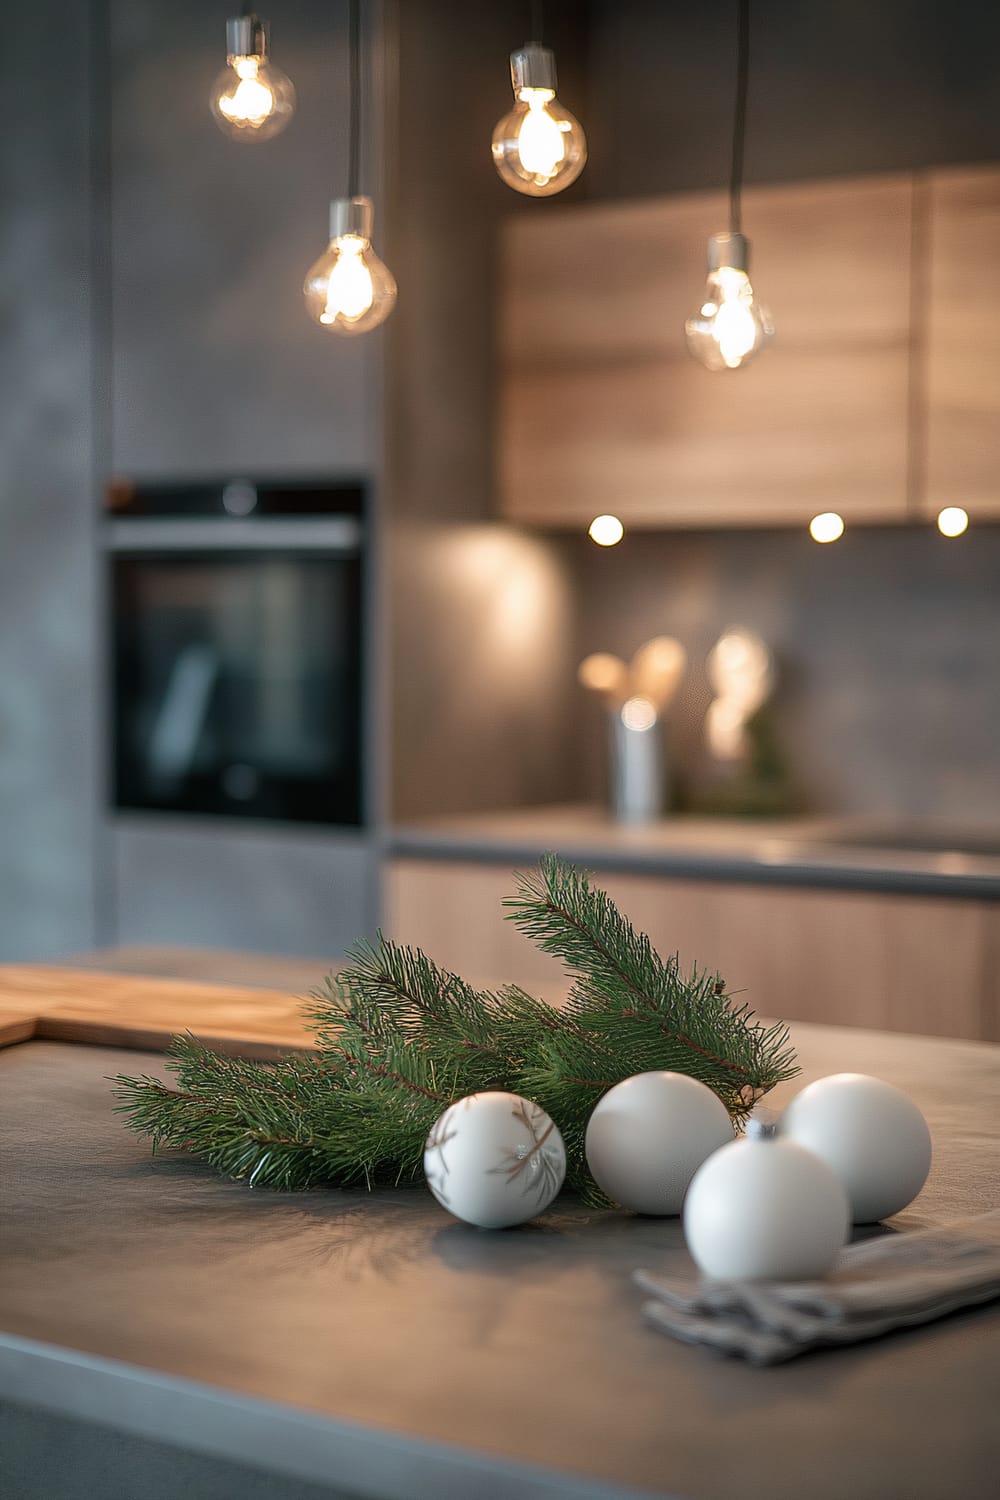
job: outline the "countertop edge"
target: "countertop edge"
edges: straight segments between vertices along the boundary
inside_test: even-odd
[[[0,1399],[101,1425],[194,1452],[310,1482],[341,1487],[364,1500],[439,1500],[445,1494],[456,1500],[560,1500],[649,1500],[650,1491],[602,1484],[577,1475],[503,1460],[494,1456],[330,1418],[299,1408],[0,1330]],[[683,1500],[657,1490],[658,1500]]]
[[[880,893],[1000,901],[1000,877],[974,873],[949,874],[928,870],[911,870],[825,861],[810,857],[763,860],[735,852],[635,848],[626,850],[602,847],[598,841],[561,839],[559,853],[595,869],[623,873],[650,874],[700,881],[801,887]],[[384,851],[388,858],[468,861],[481,864],[535,864],[554,844],[521,837],[493,840],[441,831],[395,828],[388,836]]]

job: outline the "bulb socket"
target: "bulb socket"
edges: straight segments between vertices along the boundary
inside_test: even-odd
[[[750,248],[749,240],[743,234],[727,232],[712,235],[708,241],[708,268],[710,273],[726,267],[748,273]]]
[[[248,57],[255,56],[263,60],[267,52],[268,24],[253,13],[229,18],[226,23],[227,53],[228,57]]]
[[[334,240],[349,235],[370,241],[373,227],[373,201],[365,195],[352,198],[343,198],[332,200],[330,207],[330,239]]]
[[[530,42],[511,54],[510,63],[512,86],[516,97],[522,89],[537,89],[556,90],[556,70],[554,52],[535,42]]]

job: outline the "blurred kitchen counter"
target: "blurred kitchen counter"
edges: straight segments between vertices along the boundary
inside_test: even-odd
[[[396,825],[390,836],[389,852],[394,857],[534,863],[543,851],[553,850],[588,867],[698,879],[1000,900],[1000,824],[991,838],[978,829],[928,821],[890,823],[883,819],[841,818],[757,819],[675,816],[647,825],[628,826],[615,822],[599,804],[561,805],[451,816]]]
[[[513,871],[532,867],[544,850],[553,850],[594,872],[595,879],[661,953],[721,974],[732,993],[766,1016],[929,1035],[1000,1041],[1000,859],[982,830],[954,830],[956,848],[945,825],[887,825],[870,820],[751,821],[677,818],[646,827],[622,827],[597,808],[563,806],[499,814],[444,818],[396,828],[383,875],[385,928],[396,940],[422,947],[438,962],[483,985],[498,977],[544,995],[565,979],[555,959],[534,947],[505,917],[504,900],[515,890]]]

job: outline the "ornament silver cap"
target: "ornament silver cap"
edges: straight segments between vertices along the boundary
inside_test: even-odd
[[[745,1130],[746,1138],[752,1140],[767,1140],[776,1138],[779,1134],[778,1117],[776,1111],[765,1106],[758,1106],[747,1120]]]
[[[711,235],[708,241],[708,272],[714,272],[723,266],[748,273],[750,246],[748,239],[740,233],[729,232]]]
[[[556,91],[556,70],[554,52],[535,42],[528,42],[521,48],[513,52],[510,58],[511,82],[516,97],[522,89],[542,89]]]
[[[251,13],[229,18],[226,23],[227,53],[228,57],[246,57],[255,56],[262,59],[266,56],[267,49],[268,23]]]
[[[334,240],[344,236],[353,236],[370,241],[373,227],[373,200],[365,195],[351,198],[343,198],[332,200],[330,206],[330,239]]]

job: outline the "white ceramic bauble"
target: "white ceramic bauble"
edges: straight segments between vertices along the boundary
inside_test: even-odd
[[[689,1188],[684,1208],[684,1233],[690,1253],[705,1276],[727,1280],[811,1280],[826,1275],[850,1233],[850,1212],[846,1192],[837,1174],[817,1156],[787,1138],[764,1134],[735,1141],[716,1152],[699,1168]]]
[[[424,1150],[424,1171],[429,1188],[440,1204],[459,1219],[484,1228],[501,1228],[524,1222],[544,1211],[556,1197],[565,1178],[566,1156],[562,1136],[546,1112],[537,1104],[511,1093],[490,1091],[469,1095],[449,1107],[434,1124]]]
[[[627,1209],[646,1215],[678,1215],[693,1174],[711,1153],[734,1138],[729,1114],[717,1095],[705,1085],[683,1074],[656,1071],[635,1075],[614,1086],[601,1099],[588,1120],[585,1143],[587,1164],[596,1182],[608,1196]]]
[[[794,1097],[781,1118],[780,1132],[820,1156],[838,1173],[848,1193],[854,1223],[870,1223],[900,1212],[917,1196],[926,1181],[931,1161],[931,1138],[925,1119],[914,1102],[900,1089],[875,1077],[854,1073],[840,1073],[814,1081]]]

